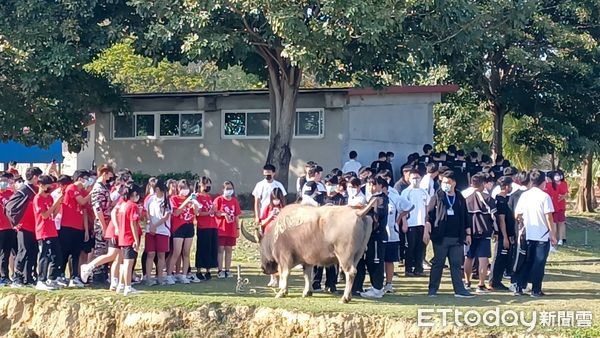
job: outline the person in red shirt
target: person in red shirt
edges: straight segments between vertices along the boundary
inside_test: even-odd
[[[8,173],[2,173],[2,175],[0,175],[0,202],[4,205],[10,198],[14,192],[11,187],[10,180],[13,178],[12,174]]]
[[[54,216],[61,204],[63,197],[61,193],[56,200],[50,195],[54,181],[52,177],[47,175],[43,175],[39,177],[39,191],[33,201],[36,226],[35,230],[40,250],[38,258],[38,279],[36,287],[37,290],[48,291],[57,289],[59,286],[56,281],[57,277],[59,276],[58,265],[62,263],[61,251],[58,238],[58,234],[54,220]]]
[[[38,190],[38,179],[43,173],[41,169],[37,167],[29,167],[26,172],[26,176],[27,182],[19,188],[17,193],[26,195],[28,200],[23,216],[16,227],[17,231],[17,254],[15,260],[15,264],[12,287],[20,287],[33,282],[33,275],[37,265],[38,244],[36,240],[35,231],[35,221],[33,203],[33,199]]]
[[[178,188],[179,194],[170,197],[170,199],[173,210],[171,218],[171,230],[173,243],[170,255],[167,264],[169,276],[167,277],[169,285],[173,281],[185,284],[192,282],[186,276],[190,265],[190,261],[189,257],[194,235],[194,228],[193,221],[196,213],[194,209],[195,194],[191,194],[190,187],[186,179],[178,181]],[[180,274],[176,269],[176,264],[181,255],[182,269]],[[172,273],[175,272],[175,277]]]
[[[15,161],[10,161],[9,164],[9,168],[7,172],[13,175],[13,177],[19,177],[20,175],[17,169],[17,162]]]
[[[269,232],[272,226],[276,220],[282,208],[285,207],[285,198],[282,190],[278,188],[274,188],[271,193],[270,198],[270,202],[268,206],[263,214],[260,218],[260,224],[263,235]],[[278,287],[278,274],[272,274],[270,281],[267,285],[269,287]]]
[[[197,269],[196,277],[202,280],[211,280],[211,274],[210,270],[218,267],[218,233],[217,224],[215,220],[215,210],[212,198],[210,194],[212,182],[209,177],[203,176],[198,183],[196,188],[197,196],[197,201],[199,205],[197,212],[197,231],[196,252],[195,265]],[[203,275],[200,269],[206,269]]]
[[[138,203],[141,197],[141,188],[134,184],[130,184],[124,189],[123,202],[118,208],[117,215],[117,229],[118,245],[121,250],[121,264],[119,282],[117,289],[118,294],[122,289],[124,296],[138,292],[131,285],[133,271],[133,265],[137,257],[141,242],[142,230],[140,226],[140,221],[141,215]]]
[[[564,178],[564,173],[560,170],[550,173],[549,178],[551,181],[546,183],[545,190],[551,197],[555,211],[553,214],[553,218],[556,229],[555,230],[557,237],[559,246],[566,245],[566,201],[569,191],[567,183]]]
[[[4,207],[14,192],[11,188],[10,180],[13,178],[12,174],[5,172],[0,175],[0,287],[9,283],[9,267],[12,261],[12,267],[14,267],[14,256],[13,252],[17,250],[16,239],[16,234],[5,214]]]
[[[63,202],[61,208],[61,227],[59,231],[59,235],[60,243],[63,254],[63,263],[61,266],[61,274],[64,274],[68,263],[71,275],[69,287],[83,287],[79,272],[79,259],[83,243],[89,241],[89,230],[87,226],[88,219],[86,206],[89,204],[91,196],[87,192],[87,188],[92,185],[89,172],[85,170],[76,170],[73,176],[73,183],[65,188]]]
[[[226,181],[223,185],[223,194],[214,200],[215,214],[217,218],[218,230],[218,267],[219,269],[218,278],[226,278],[233,277],[230,271],[233,248],[236,246],[236,240],[239,235],[238,231],[239,217],[241,213],[240,207],[237,199],[234,195],[234,186],[232,182]]]

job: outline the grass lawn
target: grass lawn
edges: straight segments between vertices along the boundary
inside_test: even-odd
[[[241,265],[243,277],[248,278],[250,282],[244,294],[235,294],[236,278],[218,280],[197,284],[156,287],[149,288],[140,286],[147,293],[126,298],[115,295],[103,290],[63,290],[43,296],[63,295],[65,299],[77,302],[87,300],[92,296],[110,299],[110,303],[116,305],[129,305],[145,309],[184,307],[194,308],[201,304],[220,303],[282,308],[313,313],[354,313],[380,315],[406,319],[416,322],[418,308],[457,308],[464,311],[476,310],[481,313],[498,307],[502,310],[524,310],[529,319],[533,311],[591,311],[593,315],[593,328],[566,328],[537,326],[536,332],[550,334],[562,333],[567,336],[588,337],[600,337],[600,228],[599,215],[571,215],[568,220],[568,246],[560,248],[558,253],[551,254],[546,270],[544,290],[549,296],[539,299],[524,297],[515,297],[510,293],[493,293],[470,299],[457,299],[453,297],[449,275],[445,273],[438,298],[426,297],[428,278],[395,278],[394,285],[395,293],[380,300],[355,299],[349,304],[338,304],[339,296],[320,293],[306,300],[301,297],[303,283],[301,270],[292,272],[290,295],[284,299],[274,299],[275,290],[265,286],[269,278],[260,273],[256,245],[240,238],[234,256],[236,263]],[[510,331],[524,333],[523,327],[478,328],[484,332],[489,333]],[[586,230],[588,245],[584,245]],[[16,292],[35,292],[29,289]],[[15,292],[5,288],[2,292]]]

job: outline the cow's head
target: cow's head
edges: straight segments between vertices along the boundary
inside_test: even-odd
[[[260,249],[261,261],[261,268],[264,273],[269,275],[274,274],[278,272],[278,265],[273,256],[272,251],[273,237],[272,232],[263,235],[258,229],[253,232],[247,230],[242,221],[240,228],[243,236],[251,242],[259,244]]]

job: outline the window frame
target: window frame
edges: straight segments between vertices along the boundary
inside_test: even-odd
[[[293,139],[321,139],[325,138],[325,115],[324,108],[296,108],[296,115],[294,120]],[[296,135],[297,126],[298,120],[298,114],[303,112],[318,112],[319,114],[320,120],[322,120],[322,126],[320,126],[320,131],[318,135]]]
[[[115,112],[111,113],[111,136],[113,140],[171,140],[175,139],[180,140],[195,140],[204,138],[205,130],[205,112],[200,110],[196,111],[186,110],[188,111],[136,111],[131,113],[134,117],[133,123],[134,123],[133,137],[115,137]],[[202,136],[181,136],[181,129],[182,115],[193,115],[196,114],[202,114]],[[160,136],[160,114],[179,114],[179,135],[175,136]],[[152,115],[154,119],[154,135],[142,136],[137,136],[137,115]]]
[[[251,139],[266,140],[270,139],[271,134],[272,130],[272,124],[270,118],[270,111],[267,109],[239,109],[235,110],[221,110],[221,139]],[[252,114],[253,113],[264,113],[269,114],[269,131],[268,135],[264,136],[247,136],[247,130],[248,122],[247,115],[248,113]],[[229,113],[241,113],[246,114],[246,135],[225,135],[225,116]]]

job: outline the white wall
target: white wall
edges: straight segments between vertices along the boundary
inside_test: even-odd
[[[87,127],[89,136],[87,144],[83,146],[82,151],[78,153],[72,153],[68,151],[68,145],[65,143],[63,143],[63,152],[64,160],[61,169],[61,174],[71,175],[78,169],[91,169],[93,160],[95,159],[95,141],[94,143],[95,135],[95,124],[94,124]]]

